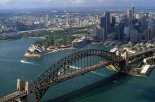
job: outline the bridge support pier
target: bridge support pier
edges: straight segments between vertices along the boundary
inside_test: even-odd
[[[18,99],[16,100],[19,102],[35,102],[35,94],[33,92],[34,86],[33,82],[29,82],[29,81],[18,79],[17,82],[17,91],[20,92],[25,92],[26,96],[21,97]]]
[[[116,53],[117,56],[121,56],[121,54],[119,50],[117,50]]]
[[[120,51],[119,51],[120,50],[116,51],[116,55],[119,56],[123,57],[124,61],[121,63],[120,68],[124,68],[121,70],[126,70],[128,65],[128,52],[126,50],[122,55]]]
[[[127,68],[128,64],[128,52],[126,50],[124,53],[125,65],[124,67]]]

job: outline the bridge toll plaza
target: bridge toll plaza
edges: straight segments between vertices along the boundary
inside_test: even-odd
[[[123,52],[123,53],[118,51],[115,53],[110,52],[102,50],[94,49],[85,49],[73,53],[61,59],[55,63],[48,69],[35,80],[33,82],[19,79],[17,81],[17,91],[14,92],[1,98],[0,97],[0,102],[40,102],[42,98],[48,89],[52,86],[81,75],[83,75],[89,72],[97,70],[97,69],[106,68],[106,67],[111,65],[116,71],[125,73],[132,74],[131,71],[137,64],[137,62],[141,62],[138,60],[140,60],[147,57],[148,56],[152,56],[152,52],[155,51],[155,49],[151,49],[143,52],[132,55],[129,55],[128,52]]]

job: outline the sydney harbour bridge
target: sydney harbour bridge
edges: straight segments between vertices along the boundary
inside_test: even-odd
[[[112,66],[113,68],[114,69],[119,72],[125,72],[131,69],[130,68],[128,65],[128,60],[139,57],[141,57],[141,55],[145,55],[152,54],[154,53],[155,49],[151,49],[131,56],[127,56],[126,52],[123,57],[118,54],[102,50],[92,49],[84,49],[86,50],[81,50],[73,53],[61,59],[54,64],[47,70],[36,79],[37,80],[31,81],[22,80],[18,79],[17,82],[17,91],[8,95],[4,96],[5,97],[0,98],[0,102],[40,102],[42,98],[48,89],[52,86],[60,83],[65,81],[79,76],[98,69],[102,68],[106,68],[106,66]]]

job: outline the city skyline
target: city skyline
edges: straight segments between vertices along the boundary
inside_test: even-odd
[[[132,0],[107,0],[109,1],[105,0],[64,0],[66,1],[58,0],[1,0],[0,3],[0,9],[10,9],[27,8],[52,8],[69,7],[130,7],[135,1],[135,6],[138,7],[154,7],[154,5],[155,1],[153,0],[149,0],[149,2],[145,0],[134,0],[136,1]]]

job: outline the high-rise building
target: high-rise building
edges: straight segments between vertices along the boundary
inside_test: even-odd
[[[103,29],[104,27],[105,37],[107,37],[107,24],[106,17],[105,16],[101,18],[101,26]]]
[[[104,16],[105,17],[101,17],[101,27],[104,28],[106,27],[106,17]]]
[[[125,24],[122,22],[118,25],[117,30],[118,40],[121,41],[125,40],[124,39],[124,32]]]
[[[135,12],[135,9],[134,4],[133,2],[132,8],[128,9],[127,13],[128,15],[129,21],[129,25],[132,26],[132,22],[135,18],[135,14],[134,16]]]
[[[132,9],[128,9],[128,12],[127,12],[129,20],[130,20],[130,24],[131,22],[133,17],[133,13]]]
[[[112,21],[111,26],[111,32],[115,32],[116,28],[115,30],[116,26],[116,18],[113,16],[111,19],[111,23]]]
[[[116,23],[120,23],[121,21],[121,20],[119,16],[115,16],[116,22]]]
[[[130,28],[126,26],[124,29],[125,40],[126,38],[127,42],[129,40],[130,32]]]
[[[155,37],[154,32],[154,20],[151,18],[149,18],[148,25],[148,29],[150,29],[150,30],[151,36],[150,34],[151,38]]]
[[[95,27],[94,30],[95,36],[96,34],[96,40],[100,41],[104,41],[105,39],[105,37],[104,28],[100,27]]]
[[[137,30],[133,28],[130,28],[130,41],[134,43],[139,42],[139,34]]]
[[[132,13],[134,18],[135,10],[135,6],[134,8],[135,4],[134,2],[132,6]]]
[[[111,26],[113,26],[111,27],[115,26],[116,23],[116,19],[113,15],[112,20]]]
[[[105,14],[106,20],[107,26],[106,24],[107,28],[105,29],[107,29],[107,33],[110,33],[110,12],[108,10]]]
[[[110,33],[111,28],[110,30],[111,25],[110,18],[110,13],[111,12],[107,11],[105,12],[105,16],[101,18],[101,27],[104,28],[105,36],[106,38],[107,36],[107,34]]]
[[[151,40],[152,38],[151,34],[151,30],[149,29],[145,29],[143,33],[144,36],[144,40],[147,41]]]
[[[146,29],[148,28],[148,17],[146,15],[141,19],[140,20],[140,32],[142,32]]]
[[[129,26],[129,20],[127,15],[124,15],[124,17],[122,21],[123,22],[125,23],[125,26]]]

